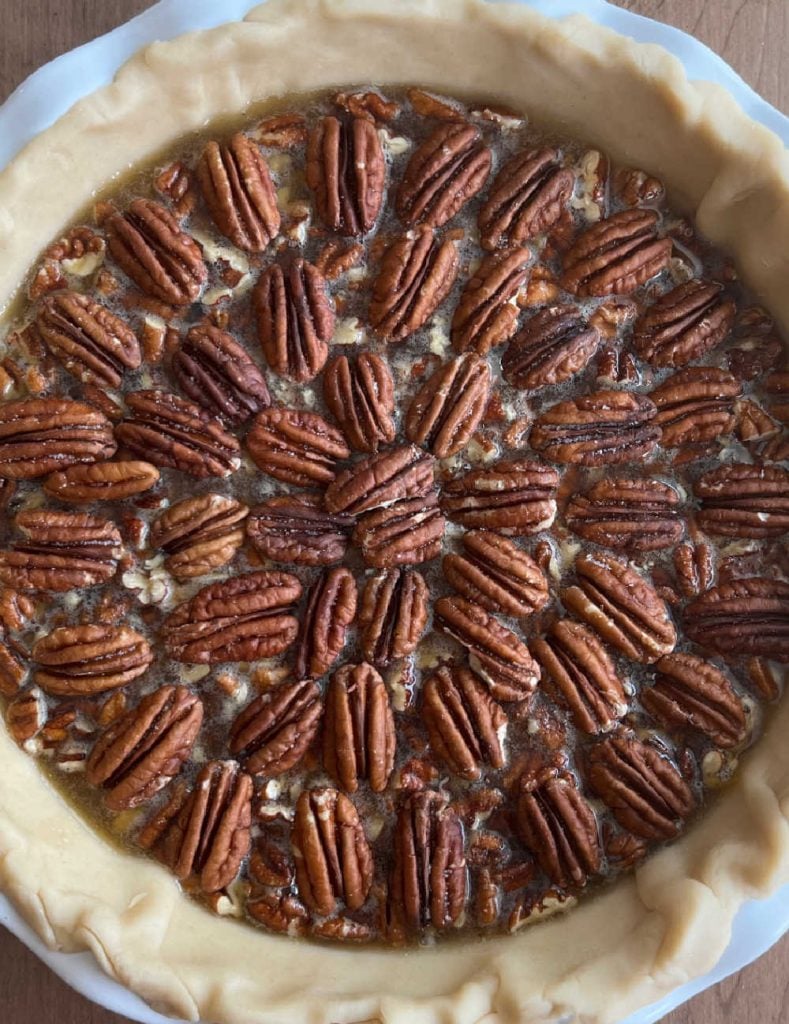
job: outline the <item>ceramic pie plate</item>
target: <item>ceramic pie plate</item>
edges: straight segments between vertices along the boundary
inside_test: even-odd
[[[178,900],[173,880],[151,864],[105,856],[100,840],[67,813],[30,763],[14,762],[15,782],[35,792],[31,831],[49,834],[46,852],[31,848],[12,813],[0,818],[4,884],[14,902],[0,905],[2,920],[73,986],[107,1007],[139,1020],[163,1020],[116,981],[124,983],[169,1015],[218,1021],[435,1021],[622,1021],[645,1024],[759,955],[789,927],[789,834],[789,758],[776,742],[789,712],[784,705],[774,715],[767,734],[751,755],[735,791],[721,799],[698,829],[597,900],[522,937],[490,943],[482,956],[456,948],[404,955],[321,949],[250,937],[243,967],[233,965],[244,931],[227,922],[211,922],[212,942],[206,945],[203,912]],[[686,69],[654,47],[635,48],[578,20],[556,26],[505,10],[484,13],[477,5],[400,4],[388,27],[391,5],[368,16],[371,3],[271,4],[254,15],[253,27],[156,47],[106,94],[89,115],[95,128],[102,100],[122,104],[128,87],[133,120],[137,86],[145,90],[147,74],[164,75],[178,108],[194,120],[236,108],[247,84],[225,75],[211,111],[206,111],[192,72],[194,57],[216,41],[250,60],[265,31],[275,34],[292,19],[327,17],[327,46],[308,87],[350,75],[331,63],[353,52],[353,81],[421,80],[449,93],[463,66],[454,63],[471,44],[468,26],[478,18],[489,58],[499,56],[503,34],[522,30],[542,71],[564,99],[595,69],[601,91],[620,73],[642,89],[637,101],[651,134],[623,139],[633,107],[606,109],[605,125],[593,105],[606,93],[584,90],[567,127],[592,134],[603,147],[660,172],[695,205],[702,228],[720,246],[731,249],[776,316],[789,318],[783,283],[788,263],[781,247],[789,214],[787,157],[779,141],[742,116],[733,103],[787,141],[787,121],[750,91],[722,62],[689,37],[600,3],[524,4],[554,18],[578,12],[639,42],[657,42],[675,53]],[[113,33],[39,71],[10,99],[1,113],[7,158],[86,93],[102,86],[141,45],[244,16],[252,4],[182,4],[165,2]],[[68,184],[70,213],[63,216],[61,196],[44,195],[16,251],[29,262],[90,194],[72,179]],[[448,16],[448,45],[433,69],[433,50],[418,45],[407,20],[424,14]],[[94,172],[105,182],[132,157],[130,152],[102,153]],[[42,876],[54,850],[59,862],[57,885],[25,886],[26,867]],[[364,54],[362,29],[381,32],[380,49],[388,61],[371,67]],[[150,140],[150,152],[174,136],[187,122],[163,119]],[[671,169],[701,153],[699,176],[672,181]],[[473,83],[477,91],[500,94],[489,60]],[[572,50],[578,66],[558,68],[550,55],[556,44]],[[48,159],[79,172],[80,162],[54,145]],[[117,881],[117,902],[107,907],[92,893]],[[292,72],[280,65],[279,90],[294,90]],[[600,907],[606,901],[606,949],[600,945]],[[392,57],[400,44],[409,50],[408,67]],[[724,89],[690,86],[686,78],[717,83]],[[13,212],[0,210],[5,233],[13,227]],[[572,919],[576,944],[568,944],[565,924]],[[3,757],[21,759],[4,739]],[[719,163],[708,164],[707,140]],[[53,953],[49,947],[94,954]],[[501,98],[518,102],[518,88]],[[33,145],[27,161],[43,158]]]

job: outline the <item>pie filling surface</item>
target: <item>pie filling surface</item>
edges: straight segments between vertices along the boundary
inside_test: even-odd
[[[358,89],[309,97],[241,127],[194,139],[97,205],[41,256],[8,328],[0,370],[0,479],[4,516],[0,571],[0,686],[8,729],[106,834],[161,861],[210,908],[292,936],[395,944],[514,930],[573,902],[676,837],[732,776],[780,687],[777,665],[788,661],[789,375],[777,326],[740,283],[732,263],[667,206],[662,183],[639,169],[612,166],[605,154],[537,127],[515,112],[409,90]]]

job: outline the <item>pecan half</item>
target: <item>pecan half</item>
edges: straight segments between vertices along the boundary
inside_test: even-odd
[[[241,755],[248,771],[254,775],[277,776],[293,768],[301,759],[316,736],[322,709],[319,690],[313,681],[286,682],[269,690],[253,701],[240,713],[231,727],[229,738],[229,750],[234,755]]]
[[[416,648],[425,630],[429,612],[429,590],[423,576],[415,570],[391,569],[368,578],[363,593],[358,618],[361,648],[365,658],[376,665],[383,666],[412,653]]]
[[[43,482],[44,494],[61,501],[77,504],[85,504],[97,501],[118,501],[151,489],[159,481],[159,470],[148,462],[128,460],[113,462],[100,462],[84,465],[75,465],[66,470],[53,473]]]
[[[628,710],[628,701],[623,684],[607,651],[594,632],[586,626],[568,619],[561,619],[554,623],[545,637],[532,640],[530,649],[542,668],[542,687],[561,703],[569,707],[577,727],[586,733],[593,734],[609,731]]]
[[[396,433],[392,417],[395,407],[393,382],[387,363],[378,355],[362,351],[354,361],[343,355],[332,360],[326,368],[323,379],[324,397],[329,410],[339,424],[349,444],[356,450],[369,453],[377,453],[380,443],[392,443]]]
[[[453,316],[451,327],[451,338],[454,349],[461,352],[472,350],[482,355],[508,340],[515,333],[519,311],[513,300],[526,281],[531,255],[530,249],[515,249],[487,256],[465,286]]]
[[[684,530],[683,522],[679,515],[680,497],[673,487],[658,480],[637,477],[627,478],[602,479],[591,486],[586,492],[573,494],[566,509],[566,523],[574,533],[596,544],[633,555],[674,546],[681,540]]]
[[[363,513],[405,499],[422,497],[430,493],[434,483],[434,461],[431,456],[412,445],[406,445],[371,456],[356,463],[351,467],[339,473],[326,490],[325,499],[326,508],[331,512]]]
[[[4,478],[25,479],[40,477],[60,468],[81,463],[91,463],[111,457],[117,448],[110,421],[94,407],[65,397],[29,398],[5,403],[0,408],[0,472]]]
[[[426,680],[423,687],[422,716],[427,728],[432,748],[452,772],[467,780],[474,780],[480,777],[482,764],[497,769],[503,767],[504,759],[500,737],[507,724],[507,718],[502,708],[492,697],[484,682],[467,668],[461,665],[444,665]]]
[[[530,697],[537,685],[540,675],[540,669],[531,656],[527,646],[497,620],[475,604],[461,597],[442,597],[435,603],[434,612],[436,625],[468,649],[471,665],[486,681],[493,696],[501,701],[522,701]]]
[[[44,509],[28,509],[19,512],[14,523],[24,536],[24,540],[15,544],[11,550],[0,551],[0,583],[22,590],[39,590],[59,592],[85,588],[108,582],[115,574],[123,549],[121,536],[116,525],[97,516]]]
[[[578,309],[572,306],[549,306],[532,316],[509,344],[502,357],[502,374],[507,382],[520,389],[531,390],[564,382],[586,367],[599,346],[600,334],[596,328],[588,325]]]
[[[315,194],[315,205],[321,219],[330,230],[347,237],[366,234],[373,228],[383,201],[386,171],[386,163],[375,123],[361,116],[341,119],[329,115],[321,119],[311,131],[307,148],[305,173],[307,185]]]
[[[6,727],[10,736],[19,744],[23,744],[37,735],[46,724],[46,706],[39,692],[34,690],[28,690],[17,694],[7,703],[5,711]]]
[[[353,516],[325,512],[320,498],[310,495],[283,495],[270,498],[254,508],[247,521],[247,535],[257,551],[273,561],[303,565],[326,565],[340,561],[346,552],[353,523]]]
[[[714,367],[699,366],[686,368],[675,373],[650,393],[650,397],[658,410],[653,422],[662,430],[661,444],[668,448],[716,440],[720,436],[731,432],[735,425],[734,399],[741,394],[741,385],[731,373]]]
[[[240,249],[250,252],[262,252],[279,231],[280,219],[276,193],[266,161],[253,141],[242,133],[235,133],[226,145],[212,141],[208,143],[197,165],[196,175],[213,220],[219,231]]]
[[[707,649],[724,657],[755,656],[773,659],[781,663],[789,662],[789,582],[763,577],[750,577],[719,584],[706,591],[687,606],[684,619],[686,633],[689,638]]]
[[[178,579],[189,579],[203,575],[230,562],[243,543],[244,535],[243,523],[249,508],[234,499],[218,494],[207,494],[184,499],[167,508],[151,525],[149,539],[151,547],[160,549],[166,552],[165,569]]]
[[[470,531],[463,536],[463,554],[451,553],[444,556],[442,564],[445,578],[450,585],[469,601],[490,611],[512,616],[527,616],[543,608],[548,600],[548,582],[536,562],[526,553],[506,538],[487,531]]]
[[[394,837],[394,862],[390,890],[391,914],[410,930],[417,930],[429,924],[438,930],[457,924],[465,908],[468,885],[462,826],[455,811],[441,794],[435,791],[425,790],[411,795],[402,802],[398,811]]]
[[[718,467],[702,475],[694,484],[694,495],[701,500],[701,509],[698,515],[699,526],[714,535],[760,539],[785,536],[789,531],[789,472],[777,466],[764,466],[737,463]]]
[[[373,879],[373,856],[357,811],[351,800],[345,794],[326,788],[303,791],[296,804],[292,840],[297,882],[301,898],[314,913],[325,917],[333,913],[341,900],[349,910],[359,910],[366,901]]]
[[[656,367],[681,367],[700,358],[725,340],[733,325],[736,313],[736,303],[722,294],[722,287],[718,283],[691,280],[677,286],[659,298],[636,322],[633,332],[634,348],[640,357]]]
[[[620,824],[634,834],[646,839],[658,841],[672,839],[680,832],[683,821],[693,812],[695,801],[690,788],[668,757],[654,746],[643,743],[627,733],[614,735],[594,745],[587,756],[585,776],[593,791],[604,801]]]
[[[478,128],[464,123],[447,123],[439,126],[412,154],[397,192],[395,205],[398,216],[406,226],[412,227],[418,224],[440,227],[457,214],[484,186],[490,171],[492,159],[491,151],[486,147]]]
[[[253,786],[251,777],[240,770],[234,761],[211,761],[204,765],[197,777],[192,792],[153,850],[181,881],[197,875],[202,892],[213,893],[225,888],[234,880],[250,847],[251,802]]]
[[[326,695],[326,706],[323,731],[323,763],[327,772],[345,791],[353,793],[357,791],[360,780],[366,780],[373,792],[379,793],[385,790],[394,766],[396,739],[394,720],[388,691],[380,675],[372,665],[361,663],[345,665],[333,674]]]
[[[38,666],[35,673],[35,682],[45,692],[59,696],[93,695],[124,686],[145,673],[154,658],[149,643],[142,635],[125,625],[85,624],[59,627],[35,642],[32,649],[32,657]]]
[[[111,388],[117,388],[120,384],[125,370],[140,367],[142,357],[138,339],[129,326],[105,307],[86,295],[72,291],[62,291],[45,297],[36,319],[37,330],[49,349],[70,373],[80,380]]]
[[[295,639],[298,625],[291,608],[301,595],[301,585],[297,578],[287,573],[268,571],[260,571],[227,579],[204,587],[194,597],[180,605],[167,618],[161,628],[166,648],[173,660],[194,664],[210,664],[227,661],[251,661],[274,656],[286,650]]]
[[[478,223],[482,248],[493,251],[505,242],[510,245],[521,245],[530,239],[551,229],[560,219],[574,185],[573,171],[561,166],[559,152],[551,148],[525,150],[506,161],[494,179],[489,195],[479,212]]]
[[[345,643],[347,629],[353,622],[356,614],[357,594],[355,580],[350,571],[342,566],[325,571],[310,588],[297,639],[294,674],[299,679],[320,677],[328,671],[339,656]]]
[[[368,313],[370,327],[380,337],[388,341],[402,341],[425,324],[450,293],[458,272],[459,258],[455,243],[450,238],[439,242],[431,228],[423,227],[400,237],[387,249],[382,259],[379,272],[372,286],[372,298]]]
[[[518,831],[523,842],[536,858],[542,870],[553,883],[565,889],[584,887],[590,875],[598,874],[601,868],[601,854],[596,816],[590,805],[582,795],[570,773],[550,768],[536,773],[526,773],[520,780],[516,812]]]
[[[26,676],[28,655],[13,641],[9,640],[5,642],[0,641],[0,695],[11,698],[19,691]]]
[[[491,374],[487,363],[472,353],[451,360],[439,368],[416,393],[408,409],[405,420],[405,432],[409,440],[426,447],[438,458],[447,458],[462,450],[471,439],[483,416],[490,396]]]
[[[660,440],[661,432],[655,421],[656,407],[647,396],[624,391],[602,390],[557,403],[549,408],[536,419],[529,438],[532,447],[554,461],[566,463],[594,466],[639,460],[652,451]]]
[[[271,408],[260,413],[254,421],[246,441],[252,459],[263,472],[276,479],[299,486],[309,486],[315,483],[327,484],[335,479],[338,462],[348,458],[351,453],[341,432],[316,413],[298,409]]]
[[[200,247],[190,235],[182,231],[175,217],[159,203],[139,197],[133,201],[125,213],[115,212],[105,221],[109,250],[116,262],[132,281],[146,294],[165,303],[181,307],[196,301],[207,278],[207,272]]]
[[[294,259],[285,268],[276,262],[263,270],[253,294],[253,303],[257,319],[257,334],[267,363],[275,373],[302,382],[313,379],[324,366],[328,353],[328,344],[334,332],[335,318],[325,279],[315,266],[301,259]]]
[[[704,659],[688,653],[675,653],[663,657],[657,662],[654,686],[641,692],[641,701],[646,710],[661,724],[670,729],[690,728],[702,732],[719,748],[737,747],[744,739],[747,732],[747,720],[744,705],[722,671]]]
[[[202,722],[203,706],[199,698],[183,686],[162,686],[141,700],[139,704],[114,722],[101,734],[86,763],[86,777],[88,782],[105,790],[104,802],[109,810],[118,811],[138,806],[151,798],[177,774],[189,756]]]
[[[684,543],[677,546],[674,552],[673,561],[680,592],[687,598],[694,598],[711,587],[714,581],[715,573],[715,563],[713,549],[707,544],[698,544]]]
[[[436,558],[440,552],[446,523],[439,507],[437,494],[433,492],[424,497],[396,501],[391,504],[368,513],[360,518],[354,530],[353,539],[360,548],[366,565],[381,568],[387,568],[407,564],[416,564]]]
[[[210,324],[202,324],[191,328],[172,358],[172,369],[175,380],[188,397],[212,413],[235,425],[243,424],[253,415],[271,405],[271,398],[263,375],[244,347],[230,335]]]
[[[559,482],[559,474],[552,468],[534,460],[518,459],[497,462],[494,466],[482,469],[475,469],[446,483],[442,489],[441,508],[450,519],[468,528],[491,529],[510,536],[524,536],[546,529],[553,523],[556,512],[556,492]]]
[[[654,210],[631,209],[621,211],[587,228],[564,254],[562,285],[566,290],[581,296],[600,296],[630,293],[663,270],[667,266],[672,250],[671,238],[659,238],[657,232],[659,216]]]
[[[578,583],[562,591],[562,599],[566,607],[595,629],[603,639],[635,661],[650,663],[673,650],[677,640],[677,635],[666,604],[644,578],[625,562],[607,553],[581,554],[574,560]]]
[[[144,390],[127,394],[125,401],[132,415],[116,426],[115,431],[118,441],[131,451],[158,466],[174,468],[198,478],[230,475],[240,464],[239,443],[235,436],[227,431],[221,422],[192,402],[169,393],[155,390]]]

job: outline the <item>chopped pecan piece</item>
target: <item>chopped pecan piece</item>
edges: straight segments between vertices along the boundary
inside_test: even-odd
[[[347,237],[367,234],[374,226],[383,201],[386,171],[384,155],[374,122],[363,116],[340,119],[330,116],[321,119],[312,130],[308,141],[305,172],[307,184],[315,194],[315,203],[319,216],[328,229]]]
[[[240,249],[250,252],[262,252],[279,231],[280,221],[276,192],[272,182],[267,163],[254,142],[242,133],[236,133],[225,145],[212,141],[208,143],[197,165],[196,173],[206,204],[219,231]]]
[[[177,774],[189,756],[202,722],[203,706],[200,699],[183,686],[162,686],[142,699],[138,705],[113,723],[101,734],[87,761],[86,776],[88,782],[105,790],[105,804],[109,810],[117,811],[135,807],[149,800]]]
[[[502,374],[507,382],[520,389],[531,390],[564,382],[586,367],[599,346],[600,334],[596,328],[588,325],[575,306],[551,306],[540,311],[530,318],[508,346],[502,357]]]
[[[385,666],[412,653],[416,648],[425,630],[429,612],[429,590],[423,576],[414,569],[405,570],[394,568],[368,578],[363,593],[358,618],[361,649],[366,659],[376,665]]]
[[[531,656],[528,647],[513,633],[480,607],[462,597],[442,597],[435,603],[434,616],[437,627],[451,636],[468,649],[471,665],[486,681],[493,696],[501,701],[523,701],[530,697],[537,685],[540,675],[540,669]]]
[[[257,318],[258,337],[267,363],[275,373],[302,383],[313,379],[324,366],[328,353],[328,344],[334,332],[335,318],[325,279],[315,266],[301,259],[294,259],[285,268],[278,263],[272,264],[263,271],[253,294],[253,302]]]
[[[482,247],[487,250],[496,250],[506,241],[510,245],[520,245],[532,238],[549,230],[560,220],[565,204],[573,189],[574,177],[572,171],[561,166],[558,152],[553,148],[522,151],[506,161],[495,178],[486,201],[480,209],[478,220]]]
[[[446,483],[442,489],[441,506],[445,514],[452,520],[468,528],[491,529],[506,535],[523,536],[544,530],[553,523],[556,512],[556,492],[559,482],[559,474],[552,468],[534,460],[520,459],[499,462],[488,468],[473,470]]]
[[[425,324],[450,293],[458,272],[459,258],[455,243],[449,238],[439,241],[430,227],[423,227],[398,238],[387,250],[382,259],[379,272],[372,286],[372,298],[368,314],[370,326],[377,335],[388,341],[402,341]]]
[[[180,220],[184,219],[194,211],[197,199],[196,193],[190,173],[182,163],[176,161],[164,168],[154,179],[154,189],[164,198],[169,201],[176,216]]]
[[[30,690],[18,694],[9,701],[6,708],[6,723],[9,733],[17,743],[22,744],[36,736],[44,726],[46,721],[46,706],[39,692],[34,690]]]
[[[712,441],[732,431],[735,425],[734,400],[741,394],[741,385],[729,372],[713,367],[698,366],[686,368],[675,373],[655,389],[649,396],[658,410],[653,422],[662,430],[661,445],[669,448]]]
[[[737,402],[735,406],[737,418],[737,436],[746,444],[757,444],[769,438],[773,438],[780,433],[780,425],[774,420],[757,404],[748,400]]]
[[[654,746],[642,742],[625,733],[614,735],[594,745],[587,756],[586,777],[592,789],[608,806],[619,823],[634,834],[648,840],[662,841],[674,838],[680,832],[684,820],[693,812],[695,801],[690,788],[668,757]]]
[[[237,469],[240,463],[238,439],[226,430],[222,423],[192,402],[169,393],[155,390],[144,390],[128,394],[125,401],[132,415],[115,427],[117,440],[135,454],[158,466],[174,468],[198,478],[229,475]]]
[[[356,614],[357,594],[355,580],[350,571],[342,566],[325,571],[310,588],[297,639],[294,674],[298,679],[317,678],[325,674],[332,666],[339,656],[345,643],[347,629],[353,622]]]
[[[633,333],[634,348],[640,357],[656,367],[681,367],[700,358],[725,340],[733,325],[736,312],[736,303],[722,294],[722,287],[717,283],[692,280],[679,285],[659,298],[636,322]]]
[[[381,443],[392,443],[396,433],[392,417],[395,403],[392,377],[386,362],[378,355],[362,351],[354,361],[343,355],[336,358],[328,364],[323,378],[324,394],[327,407],[339,424],[350,445],[358,452],[376,453]]]
[[[442,563],[444,575],[448,583],[464,597],[489,611],[512,616],[527,616],[542,609],[548,601],[548,582],[536,562],[510,540],[491,532],[475,530],[463,535],[463,554],[451,553],[445,555]]]
[[[357,792],[360,780],[367,780],[372,791],[379,794],[385,790],[394,766],[396,743],[395,725],[388,692],[382,678],[371,664],[346,664],[334,673],[327,691],[323,735],[323,763],[327,772],[346,792]]]
[[[290,114],[276,115],[263,120],[258,127],[260,141],[263,146],[279,149],[292,149],[306,141],[307,137],[306,117],[298,112]]]
[[[380,122],[384,123],[394,119],[399,115],[400,107],[396,102],[388,100],[377,92],[365,91],[366,92],[338,93],[334,100],[335,105],[347,111],[355,117],[362,117],[371,122]]]
[[[395,205],[398,216],[406,226],[412,227],[418,224],[439,227],[456,215],[484,186],[490,171],[492,159],[491,151],[486,147],[478,128],[464,123],[447,123],[439,126],[412,154],[397,192]]]
[[[471,439],[483,416],[490,396],[491,374],[487,363],[474,354],[466,354],[451,360],[442,366],[430,377],[413,398],[405,418],[405,432],[409,440],[426,447],[438,458],[447,458],[462,450]]]
[[[681,593],[687,598],[694,598],[711,587],[714,581],[715,570],[713,550],[708,544],[700,544],[682,543],[675,548],[673,559],[675,570]]]
[[[585,539],[609,548],[633,555],[674,546],[682,539],[684,527],[679,515],[680,497],[673,487],[658,480],[637,477],[599,480],[585,492],[573,494],[566,509],[566,522],[572,531]]]
[[[439,508],[437,493],[433,492],[423,497],[399,500],[364,515],[358,521],[353,534],[354,541],[359,546],[366,565],[381,568],[387,568],[407,564],[416,564],[436,558],[440,552],[446,522]]]
[[[673,650],[677,640],[677,635],[666,604],[644,578],[625,562],[607,553],[580,554],[574,562],[578,583],[562,591],[562,599],[566,607],[595,629],[603,639],[634,660],[644,663],[650,663]]]
[[[501,742],[501,735],[507,725],[507,718],[502,708],[492,697],[487,687],[472,671],[461,665],[444,665],[426,680],[423,687],[422,716],[427,727],[432,748],[452,772],[467,780],[479,779],[481,765],[488,765],[495,769],[503,767],[504,759]]]
[[[351,453],[340,431],[328,423],[318,414],[298,409],[271,408],[261,413],[255,418],[246,441],[248,449],[256,465],[266,474],[279,480],[299,486],[329,483],[335,479],[338,462],[348,458]]]
[[[277,776],[293,768],[301,759],[316,736],[322,710],[320,692],[313,681],[285,682],[267,691],[250,703],[237,717],[230,730],[229,745],[230,752],[243,758],[246,768],[252,775]]]
[[[247,521],[247,534],[254,547],[264,556],[274,561],[304,565],[326,565],[340,561],[346,552],[353,523],[353,516],[326,512],[319,497],[308,495],[283,495],[270,498],[254,508]]]
[[[119,501],[151,489],[159,481],[159,471],[156,466],[144,461],[125,460],[113,462],[100,462],[84,465],[75,465],[65,470],[52,473],[43,483],[44,494],[62,501],[77,504],[85,504],[97,501]]]
[[[27,672],[27,654],[13,641],[7,639],[0,642],[0,695],[9,698],[14,696],[22,686]]]
[[[305,790],[297,800],[292,837],[292,842],[299,893],[307,906],[316,914],[324,917],[332,914],[341,900],[349,910],[359,910],[366,901],[373,879],[373,856],[356,808],[346,795],[332,788]]]
[[[487,256],[465,286],[452,319],[451,332],[452,345],[457,352],[473,350],[480,355],[486,355],[492,348],[502,344],[512,336],[516,329],[519,310],[513,300],[526,281],[531,254],[529,249],[514,249]]]
[[[129,326],[105,307],[86,295],[72,291],[60,291],[44,299],[36,319],[37,330],[49,349],[68,371],[80,380],[111,388],[117,388],[120,384],[125,370],[140,367],[142,357],[138,339]]]
[[[412,445],[406,445],[371,456],[356,463],[351,467],[339,473],[327,489],[325,496],[326,508],[331,512],[345,512],[359,514],[405,499],[422,497],[432,492],[434,481],[434,461],[431,456]]]
[[[781,688],[774,671],[767,659],[756,657],[748,659],[746,666],[748,681],[752,689],[763,701],[776,701],[781,694]],[[2,692],[2,681],[0,677],[0,692]]]
[[[98,694],[124,686],[145,673],[154,658],[149,643],[142,635],[125,625],[84,624],[57,628],[35,642],[32,649],[32,657],[38,666],[35,673],[35,681],[45,692],[58,696],[77,696]]]
[[[29,479],[43,476],[57,469],[72,465],[94,462],[111,457],[117,448],[112,431],[112,424],[101,412],[89,405],[63,397],[31,398],[8,402],[0,406],[0,472],[5,479]]]
[[[594,466],[639,460],[652,451],[660,439],[661,433],[655,419],[656,407],[648,396],[624,391],[603,390],[560,402],[550,407],[536,419],[530,435],[530,443],[533,448],[554,461]]]
[[[694,484],[694,495],[701,500],[701,509],[698,515],[699,526],[713,535],[759,539],[786,536],[789,531],[789,472],[777,466],[763,466],[736,463],[722,466],[703,474]]]
[[[165,569],[178,579],[189,579],[201,576],[229,563],[244,541],[244,523],[249,508],[234,499],[218,494],[208,494],[183,499],[166,509],[151,525],[149,538],[151,547],[162,549],[166,554]]]
[[[561,619],[554,623],[546,636],[531,641],[531,650],[542,668],[542,687],[563,704],[569,707],[577,727],[586,733],[593,734],[609,731],[628,710],[628,702],[624,686],[606,649],[593,631],[586,626],[568,619]]]
[[[162,629],[166,650],[174,660],[191,664],[211,664],[228,661],[251,661],[274,656],[286,650],[295,640],[298,624],[291,608],[301,595],[301,585],[297,578],[287,573],[268,571],[261,571],[226,579],[203,588],[194,597],[177,607],[166,619]]]
[[[692,601],[685,610],[685,628],[688,637],[708,650],[726,657],[746,655],[768,658],[784,663],[789,661],[789,582],[763,577],[750,577],[719,584]]]
[[[421,116],[443,120],[464,122],[467,114],[459,104],[447,102],[423,90],[411,87],[407,91],[407,98],[414,111]]]
[[[295,895],[284,893],[264,892],[247,902],[246,908],[253,917],[272,931],[286,934],[290,937],[303,935],[309,918],[309,913]]]
[[[200,248],[191,236],[182,231],[175,217],[159,203],[139,197],[133,201],[125,213],[117,212],[110,215],[104,225],[107,234],[109,250],[118,265],[147,296],[175,306],[183,306],[196,301],[207,278],[207,271]]]

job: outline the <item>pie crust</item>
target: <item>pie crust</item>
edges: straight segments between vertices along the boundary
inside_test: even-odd
[[[512,936],[406,951],[299,944],[215,918],[187,899],[164,868],[110,846],[67,807],[30,758],[0,729],[0,885],[46,942],[67,952],[89,948],[106,971],[164,1013],[228,1024],[262,1022],[501,1022],[579,1019],[594,1024],[613,1022],[711,968],[727,945],[733,916],[745,899],[766,896],[789,878],[789,703],[783,701],[771,715],[764,735],[700,825],[615,885],[566,914]],[[700,229],[713,243],[734,255],[743,278],[778,319],[789,327],[789,156],[778,138],[748,118],[723,89],[688,81],[679,63],[659,47],[638,44],[579,17],[553,22],[520,5],[444,0],[273,0],[238,22],[148,47],[122,68],[112,84],[89,97],[26,147],[0,176],[0,311],[9,304],[25,270],[103,185],[189,131],[268,96],[371,81],[382,86],[414,81],[438,91],[492,96],[585,138],[631,166],[643,167],[666,181],[674,206],[692,212]]]

